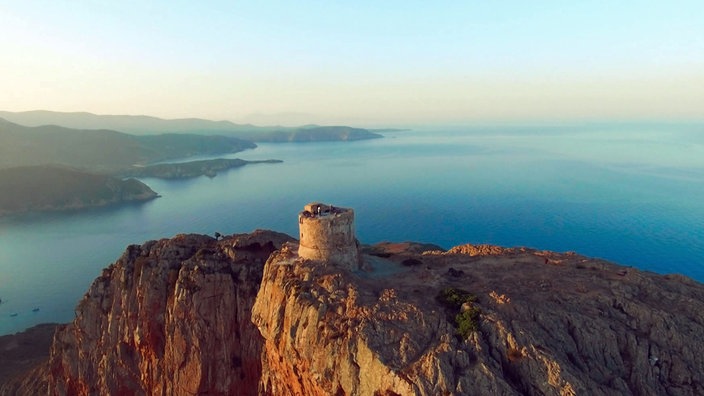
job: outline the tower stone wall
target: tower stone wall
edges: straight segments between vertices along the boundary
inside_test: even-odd
[[[299,213],[299,248],[298,253],[299,257],[312,260],[318,260],[353,270],[359,269],[359,252],[354,227],[354,210],[347,208],[341,208],[315,202],[305,206],[304,210]]]

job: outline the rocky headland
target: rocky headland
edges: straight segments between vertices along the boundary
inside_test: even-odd
[[[361,268],[352,270],[298,256],[296,239],[269,230],[217,238],[201,235],[184,235],[128,247],[124,254],[98,277],[78,305],[74,321],[57,329],[47,360],[24,374],[4,381],[1,394],[93,395],[98,394],[372,395],[578,395],[698,395],[704,393],[704,286],[682,276],[654,274],[574,254],[482,245],[463,245],[448,250],[412,243],[384,243],[360,248]]]

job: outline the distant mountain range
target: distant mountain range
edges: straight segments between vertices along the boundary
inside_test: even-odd
[[[136,165],[182,158],[198,155],[233,153],[257,146],[253,142],[233,137],[186,134],[168,134],[137,136],[111,130],[81,130],[52,125],[33,127],[22,126],[5,120],[0,120],[0,168],[35,165],[59,164],[96,172],[110,173]]]
[[[262,127],[249,124],[238,124],[228,121],[215,121],[195,118],[175,119],[162,119],[154,117],[141,115],[100,115],[84,112],[57,112],[41,110],[17,112],[0,111],[0,118],[19,124],[27,126],[33,126],[56,125],[76,129],[107,129],[137,135],[151,135],[169,133],[183,133],[203,135],[223,135],[258,142],[337,141],[358,140],[382,137],[382,136],[367,129],[344,126],[329,126],[307,125],[299,127],[266,126]]]
[[[241,125],[226,121],[214,121],[196,118],[176,119],[169,120],[143,115],[99,115],[86,112],[57,112],[42,110],[15,112],[0,111],[0,118],[23,125],[30,126],[57,125],[77,129],[109,129],[134,134],[186,133],[215,134],[224,132],[269,130],[267,128],[263,128],[252,125]]]

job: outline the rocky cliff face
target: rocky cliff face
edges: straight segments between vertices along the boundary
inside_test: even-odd
[[[385,258],[367,259],[372,269],[362,276],[341,272],[321,265],[289,263],[279,252],[265,267],[263,282],[253,310],[253,318],[266,342],[262,385],[270,394],[401,394],[405,395],[474,394],[613,394],[704,394],[704,338],[704,287],[682,277],[654,275],[575,255],[467,245],[445,252],[429,251],[424,254],[397,253],[397,246],[388,246],[386,253],[375,248],[374,253]],[[478,330],[466,338],[458,336],[453,316],[459,312],[445,309],[435,297],[446,288],[465,289],[478,297],[472,305],[482,310],[477,322]]]
[[[613,395],[635,394],[691,395],[704,394],[704,286],[681,276],[660,276],[576,255],[484,246],[465,245],[445,251],[414,244],[385,244],[367,248],[363,270],[351,273],[323,263],[299,259],[288,237],[267,231],[216,239],[191,235],[133,246],[97,279],[78,307],[76,320],[56,333],[43,383],[32,389],[25,383],[24,393],[48,389],[50,394],[242,394],[287,395],[431,395],[494,394],[565,395],[580,394]],[[448,295],[463,296],[456,305]]]
[[[120,394],[256,394],[260,370],[261,337],[250,319],[250,311],[258,290],[264,263],[270,253],[291,238],[272,232],[256,232],[250,235],[239,235],[219,241],[204,235],[180,235],[170,240],[152,241],[140,246],[130,246],[116,263],[103,271],[78,305],[74,322],[57,331],[50,354],[48,384],[49,394],[72,395]]]

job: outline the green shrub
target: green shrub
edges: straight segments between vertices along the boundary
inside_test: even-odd
[[[456,329],[456,335],[462,339],[466,339],[474,332],[478,330],[478,321],[481,311],[477,306],[473,304],[476,300],[476,296],[464,290],[449,287],[441,290],[438,294],[437,300],[447,308],[449,321],[454,321]],[[462,306],[467,303],[471,306],[467,309],[461,312]]]
[[[437,298],[444,305],[449,308],[459,308],[465,303],[472,303],[476,301],[476,296],[464,290],[449,287],[440,291]]]
[[[460,312],[455,317],[456,330],[456,334],[462,339],[466,339],[474,332],[478,330],[478,321],[480,313],[480,308],[473,306],[467,310]]]

